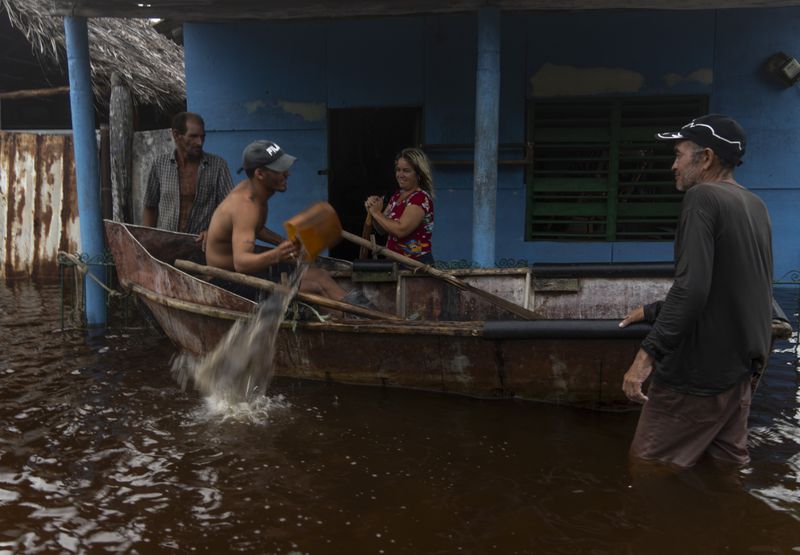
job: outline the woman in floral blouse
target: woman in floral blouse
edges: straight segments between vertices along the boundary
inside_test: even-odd
[[[429,159],[422,150],[415,148],[406,148],[399,153],[395,161],[395,177],[400,189],[392,195],[384,209],[382,196],[370,196],[365,202],[365,207],[371,216],[376,228],[388,234],[387,248],[402,255],[427,264],[432,264],[434,260],[432,253],[432,235],[434,222],[433,183]]]

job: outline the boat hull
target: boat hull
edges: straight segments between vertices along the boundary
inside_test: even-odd
[[[468,331],[462,328],[421,333],[388,333],[370,330],[370,325],[358,328],[317,329],[307,325],[293,331],[285,330],[279,335],[275,361],[277,374],[299,378],[365,385],[410,388],[488,398],[516,398],[594,408],[611,408],[629,406],[621,391],[621,379],[636,354],[641,337],[559,339],[555,338],[488,339],[482,335],[480,325],[474,326],[473,333],[455,334],[451,332]]]
[[[541,313],[542,321],[502,320],[497,308],[480,298],[471,296],[433,278],[409,274],[396,280],[363,282],[352,272],[333,272],[348,287],[360,287],[380,310],[411,318],[403,321],[347,320],[284,322],[277,338],[274,370],[277,376],[375,386],[409,388],[487,398],[515,398],[602,409],[633,408],[621,392],[622,378],[650,326],[640,323],[621,330],[616,323],[629,309],[654,298],[663,298],[671,282],[670,276],[623,277],[611,275],[577,278],[573,275],[515,270],[462,272],[461,278]],[[256,304],[176,268],[171,264],[179,257],[203,262],[192,236],[108,221],[104,224],[121,286],[135,293],[178,349],[196,356],[211,351],[237,319],[251,317]]]

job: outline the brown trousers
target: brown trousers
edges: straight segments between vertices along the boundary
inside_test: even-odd
[[[692,467],[704,453],[724,462],[743,465],[749,462],[747,443],[747,425],[752,395],[750,379],[745,379],[738,385],[722,393],[711,396],[700,396],[681,393],[653,383],[647,393],[649,400],[644,404],[630,451],[632,456],[643,459],[657,461],[683,467]]]

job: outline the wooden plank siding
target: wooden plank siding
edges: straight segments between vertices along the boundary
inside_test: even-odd
[[[0,132],[0,278],[24,278],[51,279],[58,276],[57,256],[59,251],[78,252],[80,243],[76,184],[71,134],[52,135],[27,133]]]

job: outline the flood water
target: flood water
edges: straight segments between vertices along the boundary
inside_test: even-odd
[[[636,422],[636,413],[603,413],[512,401],[485,401],[415,392],[275,379],[267,403],[246,419],[217,413],[195,390],[183,391],[169,373],[172,345],[151,331],[113,329],[94,339],[79,331],[59,332],[58,287],[13,283],[0,289],[0,553],[76,552],[181,553],[550,553],[561,554],[740,553],[800,553],[800,402],[798,390],[797,337],[777,344],[766,376],[754,400],[751,422],[751,464],[741,471],[725,472],[706,465],[668,477],[630,472],[626,453]],[[776,293],[797,330],[797,288]]]

